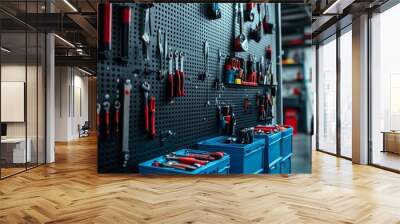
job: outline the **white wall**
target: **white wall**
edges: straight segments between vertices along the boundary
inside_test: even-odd
[[[55,123],[56,127],[55,138],[56,141],[70,141],[79,137],[78,129],[78,125],[83,125],[84,121],[88,121],[88,78],[81,72],[77,69],[72,67],[56,67],[56,76],[55,107]]]

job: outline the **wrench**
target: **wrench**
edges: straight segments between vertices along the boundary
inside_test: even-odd
[[[144,32],[141,38],[144,44],[143,49],[144,56],[146,64],[149,62],[150,58],[150,31],[150,7],[146,7],[145,12]]]
[[[183,67],[184,55],[185,54],[181,51],[179,55],[180,57],[180,92],[181,96],[184,96],[185,94],[184,87],[185,79],[185,75]]]
[[[164,50],[162,40],[162,33],[160,29],[158,29],[158,51],[160,58],[160,68],[158,76],[158,79],[161,80],[163,79],[163,75],[164,59],[163,61],[164,57]]]
[[[149,123],[149,107],[148,103],[149,101],[148,97],[151,86],[150,85],[146,80],[144,83],[142,83],[141,87],[144,93],[144,111],[145,129],[148,134],[150,132]]]
[[[123,127],[122,144],[123,162],[122,166],[125,167],[127,166],[127,162],[128,162],[130,158],[129,147],[129,119],[130,113],[129,115],[130,109],[129,111],[130,105],[130,100],[132,89],[131,81],[128,78],[125,82],[124,86],[123,113]]]
[[[115,133],[118,137],[119,133],[119,131],[120,127],[119,129],[120,117],[120,112],[121,104],[119,100],[120,99],[116,99],[114,102],[115,116],[115,125],[116,123],[115,129]]]
[[[167,81],[167,97],[169,101],[173,101],[172,100],[174,96],[174,83],[173,66],[173,54],[171,50],[169,53],[169,71]]]

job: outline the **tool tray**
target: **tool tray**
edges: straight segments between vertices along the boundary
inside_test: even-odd
[[[197,144],[199,149],[204,150],[211,152],[216,151],[222,151],[230,155],[230,159],[231,173],[240,174],[255,174],[262,173],[264,169],[263,154],[265,143],[265,139],[254,139],[254,142],[250,144],[241,144],[231,143],[229,144],[223,143],[227,140],[228,136],[221,136],[202,141]]]
[[[168,160],[164,156],[160,156],[155,158],[139,164],[139,173],[147,175],[150,174],[156,175],[157,174],[182,174],[186,175],[186,174],[190,175],[197,174],[229,174],[230,166],[230,156],[226,154],[222,158],[208,163],[200,167],[193,171],[187,171],[173,168],[163,167],[156,167],[152,165],[154,161],[159,161],[157,162],[163,163]],[[204,151],[189,149],[182,149],[175,152],[178,155],[187,155],[187,152],[194,153],[207,153]]]

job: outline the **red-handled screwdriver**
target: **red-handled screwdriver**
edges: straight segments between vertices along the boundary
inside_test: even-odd
[[[174,96],[181,96],[181,77],[179,67],[179,52],[177,51],[176,50],[174,55],[175,57],[175,75],[174,79],[175,83],[174,82],[175,92]]]
[[[173,54],[170,50],[169,57],[169,71],[167,81],[167,94],[168,100],[172,101],[172,100],[174,96],[174,84],[173,67]]]
[[[155,103],[155,97],[153,96],[151,96],[149,101],[149,105],[150,121],[150,136],[154,138],[156,136],[155,117],[155,112],[156,108]]]

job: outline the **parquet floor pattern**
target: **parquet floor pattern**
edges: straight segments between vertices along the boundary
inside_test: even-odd
[[[181,177],[145,177],[134,175],[106,174],[97,174],[96,165],[96,143],[94,137],[85,139],[67,144],[57,144],[56,163],[40,167],[7,179],[0,181],[0,223],[160,223],[174,224],[185,223],[366,223],[400,223],[400,175],[368,166],[352,165],[350,161],[336,158],[316,151],[313,155],[313,175],[265,176]]]

